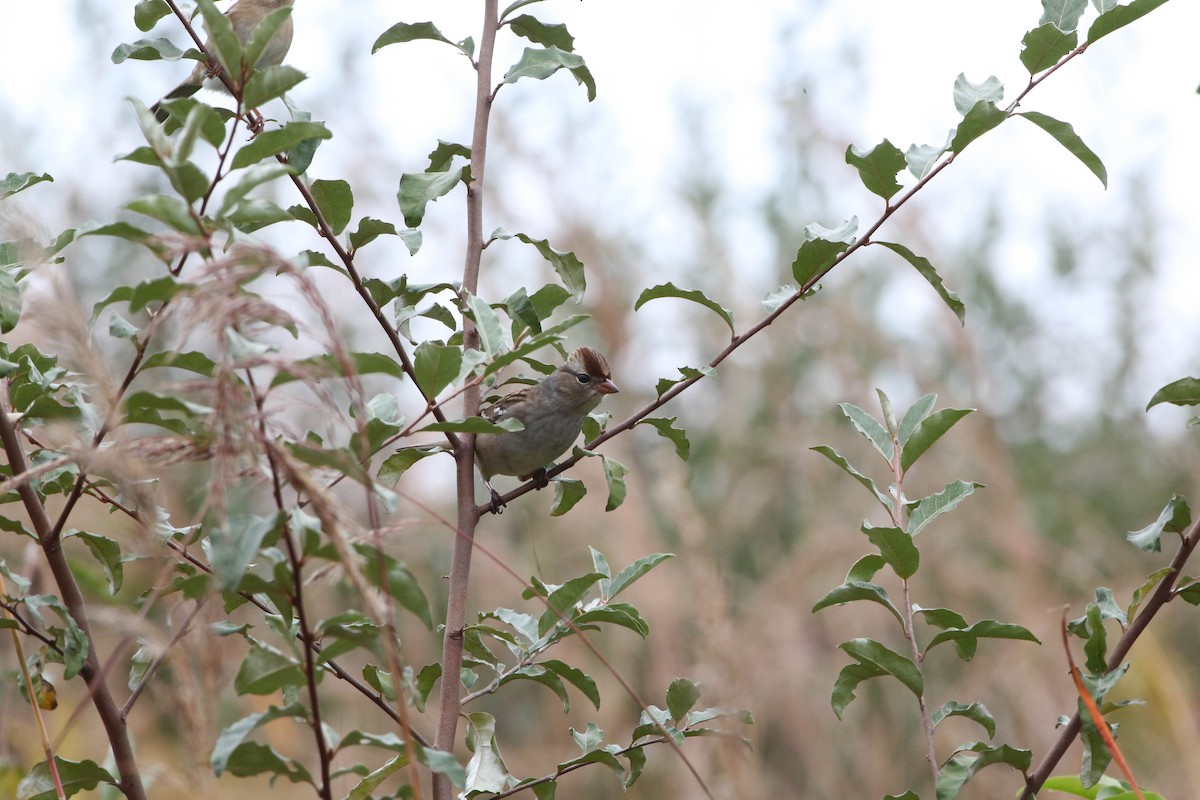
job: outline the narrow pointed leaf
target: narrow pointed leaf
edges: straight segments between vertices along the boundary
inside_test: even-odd
[[[1069,123],[1062,122],[1047,115],[1032,111],[1026,112],[1017,112],[1017,116],[1024,117],[1045,131],[1083,163],[1100,181],[1107,189],[1107,174],[1106,169],[1100,159],[1080,138]]]
[[[894,447],[889,434],[882,424],[867,412],[859,407],[849,403],[842,403],[838,405],[854,425],[875,447],[878,452],[890,463],[894,453]]]
[[[1102,14],[1094,21],[1089,29],[1087,41],[1090,44],[1119,29],[1133,22],[1164,4],[1168,0],[1133,0],[1127,4],[1117,6]]]
[[[735,334],[732,312],[706,296],[702,291],[682,289],[669,282],[646,289],[642,292],[635,303],[634,310],[638,310],[646,303],[653,299],[666,298],[677,298],[692,301],[712,310],[723,320],[730,330],[731,335]]]
[[[971,413],[974,409],[943,409],[934,413],[918,424],[909,440],[902,449],[901,456],[901,469],[906,470],[930,447],[958,421],[967,414]]]
[[[875,242],[893,251],[909,262],[934,289],[948,307],[955,313],[961,324],[965,325],[965,306],[957,294],[946,287],[942,279],[930,262],[925,258],[917,255],[902,244],[888,242]]]
[[[885,589],[879,585],[865,581],[847,580],[847,582],[833,589],[813,606],[812,614],[835,605],[842,605],[846,603],[861,600],[871,601],[882,605],[894,615],[898,623],[902,625],[903,621],[898,610],[891,601]]]

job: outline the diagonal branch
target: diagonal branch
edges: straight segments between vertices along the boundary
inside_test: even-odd
[[[54,526],[35,489],[28,483],[22,483],[17,490],[34,529],[64,604],[86,638],[88,649],[80,673],[86,682],[94,705],[105,729],[119,774],[118,787],[129,800],[146,800],[146,795],[124,721],[101,671],[94,638],[88,621],[86,604],[62,546],[62,539],[54,534]],[[7,381],[0,392],[0,438],[13,476],[26,472],[27,464],[7,401]]]
[[[1165,604],[1175,597],[1175,588],[1184,567],[1200,542],[1200,519],[1196,519],[1184,532],[1179,546],[1170,564],[1170,572],[1163,577],[1138,614],[1126,629],[1112,650],[1106,663],[1106,668],[1110,672],[1120,667],[1133,645]],[[1059,737],[1028,780],[1019,800],[1031,800],[1049,777],[1081,730],[1081,715],[1076,711],[1061,731]]]

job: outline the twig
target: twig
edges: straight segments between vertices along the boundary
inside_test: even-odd
[[[80,673],[85,681],[108,738],[119,775],[118,787],[129,800],[146,800],[146,795],[124,721],[101,672],[94,639],[88,622],[86,604],[62,547],[61,536],[54,536],[54,527],[34,488],[27,483],[18,487],[17,491],[33,526],[64,605],[85,637],[88,647]],[[6,380],[0,387],[0,436],[13,476],[27,470],[27,463],[7,403],[8,386]]]
[[[1173,599],[1175,586],[1187,562],[1200,542],[1200,519],[1196,519],[1184,532],[1180,545],[1170,564],[1170,572],[1163,577],[1138,614],[1126,629],[1112,650],[1105,667],[1110,672],[1120,667],[1129,651],[1145,629],[1166,603]],[[1018,800],[1029,800],[1034,797],[1063,757],[1081,729],[1081,719],[1077,710],[1062,729],[1058,738],[1029,778]]]

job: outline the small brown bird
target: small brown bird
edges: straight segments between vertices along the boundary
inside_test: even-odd
[[[226,13],[238,38],[243,44],[247,42],[255,29],[269,13],[281,8],[293,6],[295,0],[238,0]],[[166,121],[168,113],[159,107],[163,101],[191,96],[204,87],[226,92],[227,88],[215,75],[214,69],[205,61],[199,61],[189,76],[150,108],[160,123]],[[293,38],[293,23],[289,16],[277,29],[255,66],[256,69],[281,64],[289,49]],[[210,41],[205,41],[206,48],[210,48]]]
[[[490,477],[498,474],[519,476],[524,480],[536,477],[545,486],[545,467],[570,448],[579,435],[587,415],[598,406],[605,395],[619,392],[611,378],[608,364],[601,352],[589,347],[581,347],[572,352],[565,364],[537,384],[511,393],[481,411],[481,416],[493,422],[511,418],[520,420],[525,427],[520,431],[478,435],[475,444],[476,460],[490,494],[494,514],[500,511],[499,495],[490,483]]]

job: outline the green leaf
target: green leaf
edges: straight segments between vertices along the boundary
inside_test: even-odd
[[[435,454],[447,452],[446,448],[438,445],[404,447],[399,449],[392,455],[388,457],[380,466],[377,476],[379,481],[390,487],[395,487],[400,477],[414,464],[418,461]]]
[[[1173,382],[1159,389],[1153,396],[1147,406],[1147,410],[1161,403],[1168,403],[1179,406],[1200,404],[1200,379],[1188,377]]]
[[[160,37],[152,39],[140,39],[130,43],[123,43],[117,46],[110,55],[110,60],[115,64],[120,64],[127,60],[133,60],[152,61],[156,60],[175,61],[180,59],[185,53],[168,39]]]
[[[240,169],[259,162],[267,158],[295,149],[305,142],[332,138],[332,134],[321,122],[289,122],[283,128],[265,131],[259,134],[249,143],[237,151],[231,163],[231,169]],[[293,163],[293,167],[298,169],[297,165]]]
[[[957,294],[945,287],[942,279],[930,262],[925,258],[917,255],[901,244],[888,242],[874,242],[893,251],[909,262],[934,289],[948,307],[955,313],[961,324],[965,326],[965,306]]]
[[[956,78],[953,89],[953,98],[955,106],[959,114],[965,116],[974,109],[979,102],[983,101],[993,104],[1000,102],[1003,98],[1004,91],[1003,86],[995,76],[989,76],[983,83],[975,84],[966,79],[965,74],[961,73]]]
[[[406,224],[410,229],[419,227],[423,219],[427,204],[447,194],[461,182],[470,181],[468,166],[461,166],[456,169],[442,172],[424,173],[406,173],[401,176],[397,198]]]
[[[1017,116],[1024,117],[1048,133],[1086,166],[1101,182],[1103,186],[1107,189],[1107,174],[1106,169],[1100,159],[1082,140],[1075,132],[1071,125],[1038,112],[1017,112]]]
[[[574,39],[570,34],[564,24],[546,24],[529,15],[522,15],[512,19],[508,24],[513,33],[529,40],[536,44],[547,46],[554,46],[566,52],[573,52]]]
[[[948,485],[941,491],[910,504],[910,515],[906,529],[909,535],[916,537],[935,517],[951,510],[973,493],[974,489],[984,487],[981,483],[957,480]]]
[[[75,532],[73,535],[85,543],[95,559],[101,564],[109,587],[110,594],[114,595],[120,590],[123,580],[123,565],[120,546],[116,541],[103,535],[87,532]]]
[[[619,507],[625,500],[627,490],[624,480],[630,470],[622,464],[609,456],[601,455],[602,461],[608,488],[608,499],[606,504],[605,511],[612,511]]]
[[[509,349],[509,343],[506,341],[499,317],[489,304],[476,295],[467,293],[466,301],[474,319],[481,343],[488,356],[494,358]]]
[[[849,602],[865,600],[880,604],[890,611],[903,626],[903,621],[898,610],[891,601],[885,589],[879,585],[862,580],[849,580],[833,589],[813,606],[812,614],[835,605],[842,605]]]
[[[249,777],[264,774],[272,775],[272,780],[281,777],[293,783],[305,783],[313,786],[312,776],[304,766],[290,759],[285,758],[268,746],[252,742],[243,742],[231,753],[227,763],[227,771],[232,775],[240,777]]]
[[[476,712],[465,715],[468,741],[473,753],[467,767],[467,779],[464,788],[464,797],[483,792],[494,793],[502,791],[506,788],[509,774],[501,756],[495,738],[495,720],[492,715],[484,712]]]
[[[1053,24],[1059,31],[1070,32],[1077,30],[1079,20],[1086,9],[1087,0],[1040,0],[1044,11],[1038,25]]]
[[[847,148],[845,156],[847,163],[856,168],[863,184],[870,192],[888,200],[901,190],[901,186],[895,177],[905,166],[904,154],[887,139],[869,151],[860,151],[852,145]]]
[[[209,50],[213,53],[228,76],[236,83],[239,79],[243,53],[242,43],[233,28],[231,20],[215,7],[212,0],[198,0],[197,5],[209,35],[206,44]]]
[[[891,510],[891,501],[877,486],[873,480],[860,472],[848,462],[848,460],[831,447],[822,445],[809,448],[812,450],[823,455],[865,487],[872,493],[880,504],[887,510]]]
[[[901,579],[909,579],[919,568],[919,552],[913,541],[912,536],[896,527],[875,527],[864,523],[861,530],[875,546],[879,548],[880,553]]]
[[[435,398],[457,379],[463,360],[461,347],[442,345],[435,342],[424,342],[417,347],[413,358],[414,376],[417,383],[427,397]]]
[[[656,553],[641,558],[623,569],[610,581],[601,581],[602,591],[606,599],[610,600],[614,598],[660,563],[672,557],[672,553]]]
[[[991,747],[980,741],[960,748],[943,766],[935,785],[936,800],[954,800],[964,785],[980,770],[993,764],[1004,763],[1023,773],[1028,771],[1032,758],[1031,751],[1018,749],[1005,745]]]
[[[542,256],[553,268],[572,298],[578,303],[582,300],[586,287],[584,265],[571,251],[558,251],[551,247],[547,239],[535,239],[523,233],[511,233],[503,229],[496,229],[490,238],[504,240],[515,239],[535,247]]]
[[[568,69],[579,83],[586,86],[589,101],[595,100],[596,94],[595,85],[582,57],[554,46],[543,48],[526,48],[517,63],[512,66],[504,76],[502,84],[512,84],[523,78],[543,80],[562,69]]]
[[[397,230],[393,224],[388,222],[369,217],[365,217],[360,220],[358,229],[350,234],[349,239],[352,250],[357,250],[382,235],[398,235]],[[413,251],[409,250],[412,255]]]
[[[1087,41],[1090,44],[1119,29],[1133,22],[1164,4],[1168,0],[1133,0],[1127,4],[1117,6],[1102,14],[1094,21],[1089,29]]]
[[[170,7],[162,0],[140,0],[135,7],[134,14],[135,25],[141,31],[145,32],[151,30],[158,21],[171,13]]]
[[[942,631],[935,635],[925,647],[923,652],[928,652],[934,647],[944,642],[951,641],[968,640],[975,641],[981,638],[994,638],[1030,641],[1041,644],[1039,640],[1025,627],[1010,623],[1003,623],[993,620],[983,620],[965,628],[950,628]]]
[[[431,22],[422,22],[418,23],[398,23],[394,25],[378,37],[372,46],[371,53],[373,54],[382,48],[389,45],[420,40],[427,40],[438,41],[458,47],[443,35],[437,27]]]
[[[489,434],[509,432],[523,429],[520,422],[514,418],[505,419],[496,424],[479,417],[470,417],[462,420],[434,423],[421,428],[419,432],[443,432]]]
[[[71,797],[80,792],[93,790],[102,782],[111,784],[115,787],[118,783],[109,772],[91,760],[76,762],[66,760],[55,756],[55,767],[67,798]],[[15,800],[54,800],[58,795],[54,780],[46,761],[41,761],[35,765],[16,786]]]
[[[54,182],[52,176],[48,173],[36,174],[31,172],[19,173],[9,172],[0,182],[0,201],[42,182]]]
[[[209,560],[220,587],[224,591],[232,591],[238,586],[252,561],[258,558],[261,543],[279,524],[275,516],[234,515],[222,518],[206,528]]]
[[[859,558],[851,567],[847,574],[846,582],[864,582],[871,581],[880,570],[887,565],[882,556],[874,553],[869,553]]]
[[[560,614],[570,617],[570,612],[582,599],[596,583],[605,577],[600,573],[591,572],[571,579],[557,587],[544,587],[551,590],[546,598],[547,609],[539,619],[539,635],[543,636],[560,622]],[[525,600],[542,593],[533,588],[527,588],[522,595]]]
[[[734,325],[731,311],[710,299],[702,292],[698,290],[683,290],[669,282],[644,290],[640,295],[635,303],[634,310],[638,310],[648,301],[661,298],[678,298],[688,300],[709,308],[722,318],[730,330],[731,336],[735,335]]]
[[[0,269],[0,333],[9,334],[16,326],[19,321],[22,304],[20,288],[8,270]]]
[[[415,575],[399,560],[375,547],[360,543],[355,549],[364,560],[363,573],[373,586],[384,590],[404,608],[414,615],[430,630],[433,626],[432,615],[428,599]],[[382,582],[386,579],[386,585]]]
[[[919,698],[923,692],[923,677],[911,660],[887,648],[875,640],[864,638],[858,638],[843,643],[838,646],[858,662],[842,668],[836,681],[832,699],[833,710],[840,719],[844,710],[855,697],[852,690],[865,680],[888,675],[895,677]]]
[[[908,441],[901,450],[901,469],[907,471],[912,464],[953,426],[960,419],[975,409],[956,409],[948,408],[935,412],[923,420],[917,425]]]
[[[666,696],[666,704],[672,720],[678,722],[684,720],[688,712],[692,709],[699,698],[700,692],[697,686],[692,682],[684,678],[677,678],[670,684]]]
[[[935,727],[948,717],[960,716],[973,720],[984,728],[990,738],[995,736],[996,730],[996,723],[994,717],[982,703],[963,704],[951,701],[946,703],[931,715],[931,721]]]
[[[583,498],[587,490],[581,480],[561,478],[554,479],[555,493],[550,512],[551,516],[560,516],[568,512],[577,502]]]
[[[249,109],[257,108],[274,99],[281,97],[288,91],[306,79],[305,73],[293,67],[284,65],[277,65],[260,68],[249,78],[243,91],[243,107]],[[281,11],[290,9],[278,9]]]
[[[1126,539],[1145,552],[1159,552],[1161,548],[1160,539],[1163,532],[1182,534],[1191,524],[1190,508],[1185,498],[1175,493],[1170,499],[1155,522],[1140,530],[1129,532]]]
[[[713,368],[707,365],[698,369],[686,366],[678,368],[682,377],[677,379],[662,378],[656,384],[656,395],[660,398],[674,386],[687,380],[691,380],[711,376],[714,372]]]
[[[1048,22],[1025,34],[1022,40],[1023,48],[1019,58],[1031,75],[1035,75],[1055,65],[1063,57],[1076,47],[1078,38],[1076,31],[1065,33],[1052,23]]]
[[[961,153],[966,146],[980,136],[1001,124],[1007,118],[1008,113],[996,107],[994,103],[981,99],[964,117],[963,121],[959,124],[948,148],[956,153]]]
[[[943,145],[921,145],[913,144],[905,151],[905,159],[910,173],[919,179],[927,176],[941,156],[948,151],[955,132],[951,130],[948,135],[946,141]]]
[[[930,393],[920,398],[906,411],[897,428],[897,437],[901,446],[905,445],[918,424],[928,417],[936,401],[937,395]]]
[[[160,195],[154,195],[137,199],[127,204],[127,209],[159,221],[184,234],[196,236],[202,235],[201,229],[188,204],[178,198]]]
[[[340,235],[349,223],[352,215],[354,201],[350,186],[345,180],[317,180],[312,183],[311,189],[313,196],[322,215],[334,233]]]
[[[840,402],[839,407],[854,425],[856,429],[870,441],[887,462],[891,462],[894,452],[894,447],[890,435],[881,423],[867,412],[854,404]]]
[[[289,719],[306,721],[310,718],[306,709],[299,705],[289,705],[285,707],[271,706],[265,711],[252,713],[240,719],[221,730],[214,745],[210,760],[210,765],[215,775],[220,776],[226,771],[230,757],[234,751],[246,738],[251,732],[268,723],[278,719]]]
[[[854,240],[854,234],[857,230],[858,222],[857,217],[853,217],[835,229],[826,228],[816,223],[809,224],[805,229],[806,240],[799,249],[792,265],[793,276],[802,289],[807,289],[836,263],[838,256],[849,247]]]
[[[250,33],[244,47],[243,66],[249,66],[258,71],[251,78],[251,83],[262,71],[260,62],[264,54],[271,44],[276,34],[291,16],[292,10],[290,6],[275,9],[266,14]],[[261,103],[251,103],[243,96],[245,107],[253,108]],[[245,93],[249,92],[249,81]]]
[[[235,691],[239,694],[268,695],[286,688],[306,685],[303,670],[298,662],[282,653],[259,642],[254,642],[242,663],[234,682]]]
[[[599,709],[601,700],[598,688],[594,680],[584,672],[561,661],[551,659],[539,663],[539,665],[549,670],[573,685],[592,702],[595,708]]]
[[[227,191],[223,199],[218,215],[223,216],[239,205],[252,190],[263,184],[289,174],[293,171],[289,166],[275,162],[269,162],[253,166],[241,175],[234,186]]]
[[[660,418],[649,417],[638,421],[639,425],[648,425],[654,428],[660,436],[671,441],[679,458],[684,461],[688,460],[690,453],[690,444],[685,431],[674,426],[678,417]]]

